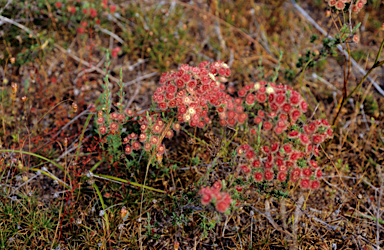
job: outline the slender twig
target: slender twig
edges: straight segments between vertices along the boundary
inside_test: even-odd
[[[12,0],[8,0],[7,4],[1,9],[0,10],[0,15],[7,7],[8,9],[8,6],[14,1]]]
[[[62,166],[51,160],[45,157],[34,153],[18,150],[12,150],[4,149],[0,149],[0,152],[6,152],[17,153],[29,155],[39,158],[48,162],[54,165],[60,169],[66,174],[69,176],[67,172],[66,172]]]
[[[62,130],[64,130],[78,119],[82,116],[88,113],[90,108],[90,107],[88,108],[87,109],[83,111],[71,120],[68,123],[58,130],[58,132],[52,137],[55,138],[60,134]]]
[[[329,38],[333,39],[333,37],[327,34],[327,32],[320,27],[312,17],[310,17],[308,13],[302,8],[293,0],[291,0],[292,5],[312,24],[315,28],[325,36]],[[365,75],[364,80],[367,79],[369,80],[380,94],[384,96],[384,91],[372,78],[368,76],[371,70],[367,73],[353,58],[351,58],[351,62],[354,67],[363,75]],[[340,52],[342,52],[349,60],[349,55],[347,51],[344,50],[342,46],[338,43],[337,47]],[[381,48],[379,52],[381,52],[382,46],[383,48],[383,42]],[[348,99],[349,97],[345,98]],[[384,61],[381,62],[384,63]]]
[[[123,183],[138,187],[147,189],[153,191],[161,193],[166,193],[165,191],[158,189],[157,189],[150,187],[134,182],[129,181],[116,177],[107,175],[99,174],[93,174],[92,172],[91,176],[101,179],[102,179],[114,182],[121,184],[123,184]]]
[[[107,232],[108,236],[109,234],[109,222],[107,213],[105,204],[101,193],[99,189],[95,183],[93,183],[93,186],[99,198],[103,209],[101,214],[104,215],[104,218],[106,222]]]
[[[107,34],[112,37],[119,42],[123,44],[124,44],[124,41],[118,36],[114,33],[108,30],[103,28],[98,25],[95,25],[94,27],[104,33]]]
[[[143,80],[154,76],[158,74],[158,72],[156,71],[142,76],[141,77],[137,77],[136,79],[123,83],[123,86],[126,87],[131,85],[135,83]]]
[[[304,196],[301,192],[299,195],[298,203],[297,201],[296,206],[294,217],[294,221],[292,225],[293,243],[291,249],[298,249],[297,235],[298,227],[298,223],[300,219],[301,212],[302,212],[301,208],[304,202]]]
[[[69,52],[71,51],[66,50],[60,46],[56,44],[54,46],[60,50],[62,52],[69,55],[70,57],[79,62],[87,67],[89,67],[89,69],[93,69],[104,76],[108,73],[99,68],[83,60],[76,56],[71,53]],[[117,83],[121,80],[117,78],[112,76],[108,76],[108,80],[109,79]]]
[[[16,26],[25,31],[33,36],[35,36],[35,35],[32,30],[31,30],[25,26],[13,20],[6,17],[0,15],[0,21],[7,22],[11,24]]]

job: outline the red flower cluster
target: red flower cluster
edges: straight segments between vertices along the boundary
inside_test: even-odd
[[[216,181],[211,188],[207,187],[203,187],[198,193],[202,195],[201,201],[203,205],[206,205],[212,202],[214,203],[217,211],[223,213],[227,211],[229,207],[232,202],[232,199],[229,193],[224,192],[220,192],[222,187],[222,185],[220,181]]]
[[[297,122],[299,118],[307,109],[307,103],[302,98],[299,93],[293,90],[288,86],[280,85],[276,85],[273,83],[267,83],[262,81],[245,87],[239,91],[239,95],[244,95],[245,97],[244,103],[248,105],[260,104],[255,106],[256,110],[255,114],[257,114],[253,121],[256,127],[254,128],[256,132],[260,122],[262,125],[262,129],[265,131],[273,130],[276,134],[280,134],[287,130],[288,126]]]
[[[124,142],[128,148],[132,146],[134,150],[139,150],[143,148],[145,151],[149,151],[152,149],[157,149],[157,155],[159,156],[165,153],[165,145],[159,144],[162,133],[165,133],[165,138],[171,139],[174,135],[174,131],[177,132],[180,130],[180,124],[176,123],[173,123],[173,126],[166,131],[163,131],[166,129],[166,125],[164,121],[160,117],[158,114],[154,114],[147,117],[141,117],[138,121],[140,127],[141,133],[137,138],[137,135],[131,135],[126,138],[124,138]],[[128,109],[126,112],[129,116],[133,116],[133,111]],[[133,147],[134,143],[137,147]],[[136,141],[138,137],[139,141]]]
[[[317,162],[312,160],[309,161],[303,160],[312,158],[312,154],[318,156],[318,145],[334,135],[327,120],[319,120],[310,122],[304,125],[298,125],[299,118],[307,109],[307,104],[303,99],[299,93],[286,86],[263,82],[259,82],[254,84],[251,88],[247,86],[239,91],[239,96],[243,96],[245,104],[251,106],[252,112],[257,116],[252,120],[255,125],[250,131],[253,136],[259,133],[263,141],[262,145],[256,150],[247,144],[242,145],[237,149],[237,153],[242,159],[239,168],[247,177],[252,176],[256,182],[277,180],[279,182],[283,182],[289,179],[294,182],[300,181],[301,188],[318,188],[320,184],[318,180],[322,174],[321,170],[318,167]]]
[[[351,2],[352,4],[352,0],[326,0],[326,1],[330,7],[334,8],[341,11],[346,10],[348,10],[350,7]],[[362,9],[367,2],[367,0],[357,0],[359,1],[353,1],[352,12],[357,13]]]
[[[109,131],[112,133],[117,133],[115,132],[119,131],[120,125],[118,125],[127,121],[125,114],[113,113],[110,114],[109,119],[109,124],[106,124],[106,119],[102,111],[99,111],[98,113],[98,117],[96,121],[96,122],[99,126],[99,130],[100,134],[104,135],[105,134]]]
[[[229,103],[232,99],[229,95],[224,92],[225,86],[220,81],[219,77],[224,78],[230,76],[230,70],[226,64],[222,62],[215,62],[211,64],[208,62],[201,62],[198,67],[193,67],[186,65],[182,65],[177,72],[164,73],[161,77],[160,82],[162,86],[158,88],[153,96],[153,101],[157,103],[158,107],[162,110],[175,108],[177,111],[177,118],[180,123],[187,123],[192,127],[197,127],[204,128],[210,121],[209,115],[211,105],[217,108],[220,116],[225,111],[223,107]]]

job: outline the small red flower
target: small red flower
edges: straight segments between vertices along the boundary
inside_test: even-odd
[[[279,172],[287,172],[288,170],[288,166],[286,165],[282,165],[278,167]]]
[[[157,149],[157,154],[160,154],[161,155],[165,153],[165,146],[164,145],[160,145]]]
[[[251,94],[248,94],[246,98],[246,104],[250,105],[254,104],[256,97],[255,99],[255,95]]]
[[[133,133],[132,133],[128,135],[129,139],[132,139],[133,140],[137,138],[137,134]]]
[[[106,126],[100,126],[99,128],[99,132],[102,134],[106,134],[107,132],[107,130]]]
[[[337,3],[335,5],[336,9],[341,10],[343,10],[345,6],[345,3],[341,1],[337,1]]]
[[[62,6],[63,6],[61,2],[56,2],[55,6],[58,8],[62,8]]]
[[[113,123],[110,124],[110,130],[113,131],[117,131],[119,127],[118,124],[113,122]]]
[[[261,94],[259,93],[257,94],[256,95],[256,100],[261,103],[264,103],[265,102],[267,98],[265,94]]]
[[[286,172],[281,172],[279,173],[277,178],[279,182],[282,182],[286,180],[287,176]]]
[[[277,143],[272,144],[271,149],[272,153],[276,153],[279,149],[279,143],[275,142]]]
[[[134,112],[130,109],[126,109],[125,112],[129,117],[132,117],[134,114]]]
[[[284,163],[283,159],[279,158],[276,158],[275,162],[277,166],[281,166],[285,164]]]
[[[304,145],[308,145],[310,142],[309,137],[307,135],[303,134],[302,133],[299,137],[300,142]]]
[[[276,126],[274,130],[275,133],[278,134],[282,134],[284,132],[284,128],[277,126]]]
[[[97,124],[103,124],[105,122],[105,118],[103,117],[99,117],[97,120]]]
[[[250,169],[247,165],[241,165],[240,167],[242,171],[246,174],[250,173],[251,170]]]
[[[266,130],[270,130],[272,128],[272,124],[269,122],[267,121],[263,123],[263,128]]]
[[[150,139],[150,143],[153,145],[158,145],[156,144],[160,141],[159,140],[158,136],[153,135]]]
[[[255,173],[254,177],[256,182],[260,182],[263,181],[263,174],[259,172]]]
[[[302,175],[305,177],[311,177],[312,173],[311,169],[309,168],[304,168],[302,171]]]
[[[82,34],[84,34],[85,30],[83,27],[79,27],[77,30],[77,33]]]
[[[172,130],[168,130],[165,135],[165,138],[170,139],[174,136],[174,132]]]
[[[358,9],[362,9],[365,3],[363,3],[365,2],[361,0],[357,2],[356,5],[356,6]]]
[[[270,181],[273,179],[274,175],[272,171],[266,170],[264,174],[265,180]]]
[[[279,94],[278,96],[277,94],[275,101],[277,105],[281,106],[285,103],[285,99],[286,99],[285,95],[281,94]]]
[[[286,104],[283,105],[282,109],[284,112],[289,113],[291,111],[292,107],[291,105],[286,103]]]
[[[254,119],[254,123],[258,125],[259,124],[264,120],[260,117],[258,116],[257,115]]]
[[[310,181],[307,179],[303,179],[300,181],[300,185],[302,189],[306,189],[310,187]]]
[[[299,95],[292,95],[289,100],[292,105],[298,105],[301,99],[300,99]]]
[[[138,150],[140,150],[141,146],[140,142],[136,141],[135,140],[132,144],[132,148],[137,151]]]
[[[287,114],[283,113],[282,112],[279,116],[279,120],[286,121],[288,120],[288,118]]]
[[[116,6],[115,5],[111,5],[110,8],[110,12],[112,13],[116,11]]]
[[[179,131],[181,127],[179,123],[175,123],[173,124],[173,128],[177,133]]]
[[[68,11],[73,14],[76,12],[76,8],[73,6],[68,6]]]
[[[143,134],[140,134],[139,138],[140,142],[145,142],[147,138],[147,135],[145,133],[141,133]]]
[[[318,189],[320,186],[320,182],[317,180],[312,180],[310,183],[310,188],[314,190],[314,189]]]
[[[255,157],[255,152],[252,151],[254,150],[250,150],[246,153],[245,157],[250,160],[251,159]]]
[[[229,207],[229,203],[224,201],[221,201],[216,204],[216,209],[219,213],[220,212],[224,213],[228,208]]]
[[[91,17],[94,18],[97,16],[97,12],[94,8],[90,8],[89,12],[90,12]]]
[[[288,138],[292,138],[290,139],[294,138],[297,138],[298,137],[300,133],[297,131],[292,131],[288,133]]]
[[[243,190],[242,186],[238,185],[234,187],[236,188],[235,189],[239,192],[241,192]]]
[[[261,166],[261,162],[259,160],[255,160],[252,162],[252,166],[255,168],[259,168]]]
[[[307,103],[303,100],[300,104],[299,106],[302,111],[302,112],[306,112],[308,107]]]
[[[127,154],[131,154],[132,152],[132,147],[129,145],[128,144],[125,148],[125,153]]]
[[[314,168],[318,168],[320,166],[318,166],[316,161],[312,160],[309,160],[309,164]]]
[[[284,143],[283,148],[286,154],[288,154],[292,153],[292,146],[289,144],[285,144]]]
[[[145,143],[144,146],[144,150],[147,152],[151,150],[152,146],[153,145],[149,143]]]
[[[238,95],[241,97],[244,97],[246,94],[247,92],[244,88],[238,91]]]
[[[265,169],[272,169],[273,165],[271,162],[265,162],[264,165]]]
[[[269,147],[267,146],[262,146],[262,149],[264,153],[269,154],[271,151]]]
[[[315,144],[319,144],[323,142],[324,140],[324,138],[320,135],[314,135],[312,138],[313,143]]]

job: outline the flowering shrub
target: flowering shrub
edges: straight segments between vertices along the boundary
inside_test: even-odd
[[[322,173],[316,161],[311,159],[314,156],[319,156],[319,146],[324,140],[333,136],[332,130],[326,120],[311,121],[302,123],[299,118],[307,111],[307,104],[303,99],[299,93],[284,85],[276,85],[273,83],[259,82],[243,89],[246,95],[243,105],[251,105],[249,109],[250,114],[255,114],[251,127],[250,132],[257,140],[251,139],[253,142],[252,146],[245,144],[238,147],[237,154],[240,162],[239,169],[245,176],[248,181],[259,183],[263,181],[272,182],[276,185],[289,180],[292,182],[299,182],[302,189],[310,188],[314,189],[318,188],[320,184],[318,179],[321,177]],[[251,96],[255,96],[255,101],[251,103],[247,101]]]
[[[129,155],[136,151],[143,150],[151,152],[161,159],[166,150],[165,145],[161,143],[164,138],[170,139],[185,125],[204,129],[209,124],[223,126],[241,126],[249,138],[249,142],[241,145],[237,148],[234,160],[238,166],[237,177],[242,177],[247,186],[257,187],[257,183],[263,183],[277,187],[282,186],[286,187],[288,182],[298,183],[302,189],[317,189],[320,185],[319,179],[323,173],[314,157],[319,156],[319,145],[326,139],[332,137],[333,133],[327,120],[305,121],[303,114],[308,110],[308,105],[299,93],[288,86],[262,81],[247,85],[237,92],[237,97],[232,97],[224,84],[231,73],[227,65],[222,62],[201,62],[198,67],[183,65],[175,72],[164,73],[161,77],[160,85],[152,96],[154,104],[151,111],[140,115],[129,109],[104,115],[103,111],[99,112],[97,122],[100,134],[109,136],[118,134],[122,125],[128,121],[136,121],[140,128],[140,133],[130,132],[122,140],[125,154]],[[218,212],[227,212],[232,202],[229,192],[221,192],[222,186],[221,182],[216,181],[211,188],[205,187],[200,188],[201,201],[204,206],[212,202]],[[242,189],[241,185],[236,185],[236,190]]]

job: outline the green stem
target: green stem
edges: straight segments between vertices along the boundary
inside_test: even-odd
[[[92,172],[104,161],[102,160],[100,161],[93,166],[89,171],[90,172]]]
[[[102,195],[100,191],[95,183],[93,183],[93,187],[94,187],[99,197],[104,213],[104,217],[106,221],[107,227],[107,231],[109,231],[109,224],[106,208]]]
[[[157,189],[150,187],[134,182],[133,182],[116,177],[111,176],[107,175],[99,174],[93,174],[93,176],[97,178],[97,177],[107,179],[121,182],[129,184],[133,186],[134,186],[147,189],[153,191],[161,193],[166,193],[165,191]]]
[[[234,139],[237,135],[238,133],[238,129],[236,129],[234,134],[230,140],[225,143],[225,148],[226,152],[229,145]]]
[[[43,174],[53,179],[58,181],[59,183],[68,188],[70,188],[70,186],[69,186],[65,183],[55,176],[54,176],[49,173],[37,168],[33,168],[29,170],[37,172],[39,171]]]
[[[366,215],[361,213],[357,214],[361,217],[365,218],[370,219],[376,222],[377,220],[378,219],[372,216]],[[384,225],[384,220],[383,220],[379,218],[379,223]]]
[[[384,38],[376,57],[375,62],[374,64],[364,76],[359,83],[345,99],[342,99],[339,109],[334,119],[333,124],[334,125],[345,102],[345,100],[347,100],[360,88],[363,83],[374,69],[383,65],[384,64],[384,60],[380,61],[378,61],[382,50],[384,46]]]
[[[71,181],[69,174],[65,171],[63,167],[51,160],[45,157],[34,153],[18,150],[12,150],[4,149],[0,149],[0,152],[8,152],[24,154],[33,156],[39,158],[48,162],[54,165],[63,171],[68,177]]]
[[[342,104],[344,104],[345,100],[348,100],[357,90],[363,83],[369,75],[373,70],[375,68],[375,64],[373,67],[372,66],[368,72],[367,72],[359,83],[352,91],[343,102]],[[341,105],[340,109],[341,109],[343,105]]]
[[[384,38],[381,44],[380,48],[377,54],[374,65],[370,68],[370,69],[365,75],[360,82],[354,89],[347,97],[346,100],[348,100],[356,91],[362,84],[366,79],[372,71],[374,69],[378,67],[379,67],[384,64],[384,59],[383,61],[379,61],[379,58],[382,50],[384,46]]]
[[[185,128],[181,127],[181,128],[186,134],[195,139],[199,142],[203,144],[203,145],[207,145],[208,144],[204,141],[196,137],[187,131]]]
[[[375,60],[375,63],[376,65],[378,61],[382,50],[384,46],[384,38],[382,42],[379,50],[377,56]]]

